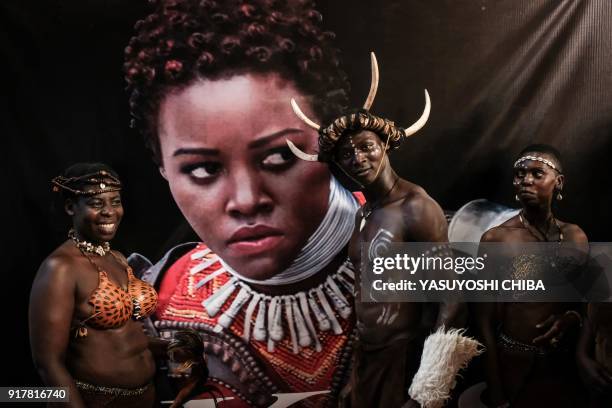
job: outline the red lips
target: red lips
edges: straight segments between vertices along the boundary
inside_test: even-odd
[[[254,255],[274,249],[282,240],[283,235],[282,231],[272,227],[264,225],[257,225],[242,227],[235,231],[227,242],[228,249],[238,255]]]

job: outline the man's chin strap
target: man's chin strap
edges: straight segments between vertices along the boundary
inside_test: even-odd
[[[359,186],[360,191],[364,191],[362,190],[366,187],[358,181],[349,174],[337,161],[333,160],[333,162],[336,166],[338,168],[351,180],[356,184]]]
[[[441,408],[450,397],[450,392],[456,385],[456,376],[461,369],[466,368],[471,359],[484,351],[482,344],[470,337],[464,336],[464,329],[450,329],[446,332],[444,327],[440,327],[437,331],[426,338],[423,349],[420,366],[412,381],[409,391],[410,397],[420,404],[422,408]]]
[[[389,135],[387,135],[387,139],[385,145],[385,147],[383,151],[383,156],[375,174],[374,181],[377,178],[384,163],[385,156],[387,155],[387,151],[389,144]]]

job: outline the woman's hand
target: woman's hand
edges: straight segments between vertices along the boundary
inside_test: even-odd
[[[581,323],[580,315],[574,311],[569,311],[561,315],[551,315],[546,319],[536,325],[536,328],[547,331],[545,333],[533,339],[533,344],[539,346],[549,345],[555,347],[556,347],[567,331],[575,327],[580,327]]]

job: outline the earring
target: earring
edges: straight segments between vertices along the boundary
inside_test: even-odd
[[[561,193],[561,191],[558,192],[556,197],[558,201],[560,201],[564,198],[563,197]]]
[[[519,202],[520,200],[518,196],[519,195],[515,195],[515,201]]]

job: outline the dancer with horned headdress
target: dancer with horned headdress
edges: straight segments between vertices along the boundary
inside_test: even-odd
[[[324,162],[335,165],[361,187],[367,201],[357,214],[357,221],[349,247],[349,255],[354,266],[361,266],[356,278],[358,284],[364,271],[361,247],[362,243],[370,243],[365,254],[370,258],[381,256],[389,244],[400,242],[420,242],[447,243],[447,224],[442,210],[436,201],[421,187],[400,177],[391,165],[386,151],[399,147],[402,141],[422,128],[427,121],[431,107],[429,95],[425,90],[425,109],[420,118],[410,127],[403,129],[390,120],[379,117],[370,112],[378,86],[378,69],[376,57],[371,53],[372,80],[369,94],[362,108],[351,111],[333,120],[329,126],[321,127],[304,114],[294,99],[290,101],[295,113],[307,124],[319,132],[319,154],[307,154],[288,139],[288,143],[294,154],[304,160]],[[476,342],[463,336],[455,330],[444,332],[442,326],[456,324],[461,310],[460,305],[441,304],[435,325],[441,329],[425,340],[425,335],[431,328],[422,324],[426,303],[390,303],[372,302],[365,291],[355,296],[358,333],[358,343],[354,355],[354,364],[351,379],[351,407],[382,406],[388,407],[413,406],[440,406],[448,396],[457,370],[478,352]],[[432,350],[438,349],[436,362],[447,361],[447,366],[441,371],[433,370]],[[450,344],[448,356],[439,354],[442,346]],[[364,290],[357,284],[357,291]]]

